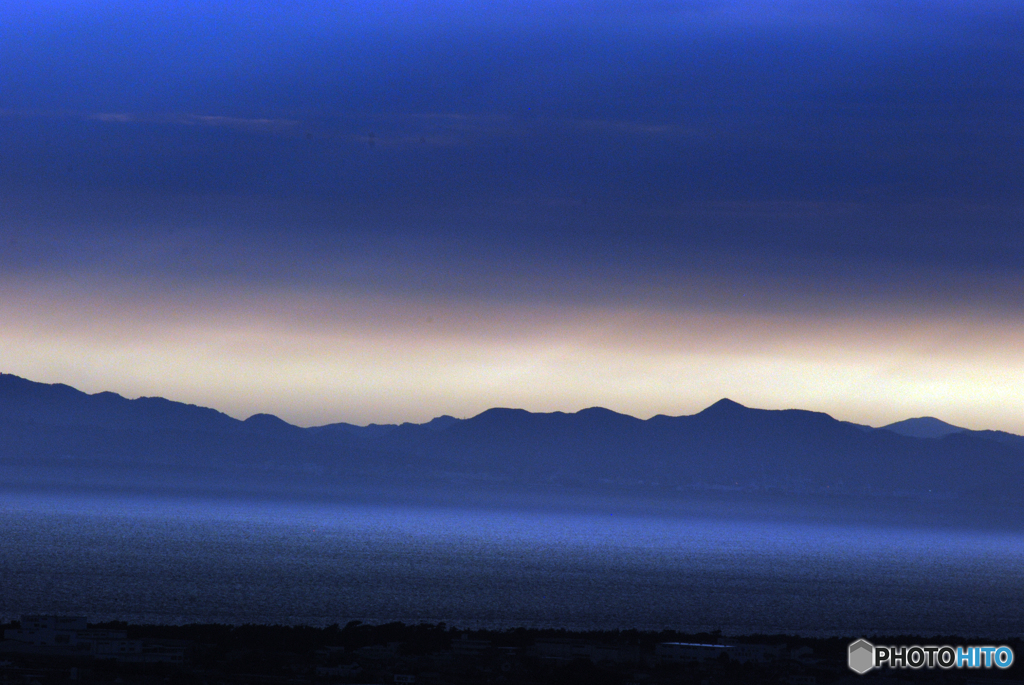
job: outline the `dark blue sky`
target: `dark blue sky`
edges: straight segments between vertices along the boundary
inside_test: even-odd
[[[0,270],[8,315],[20,324],[3,345],[14,372],[127,392],[179,395],[241,412],[258,409],[224,391],[224,371],[245,358],[266,382],[249,389],[267,402],[294,375],[266,371],[279,345],[306,360],[295,395],[332,396],[400,361],[402,381],[373,401],[341,403],[319,413],[282,399],[272,407],[296,420],[402,418],[504,403],[563,409],[604,403],[624,411],[680,413],[724,393],[753,403],[808,406],[880,420],[905,411],[956,413],[976,423],[1019,398],[1008,387],[980,404],[976,394],[1016,342],[1024,273],[1024,9],[1012,2],[533,2],[255,3],[31,2],[0,7]],[[188,382],[172,377],[182,319],[211,321],[189,336],[208,364]],[[317,382],[309,369],[338,363],[331,351],[350,333],[375,353]],[[131,350],[117,350],[86,331],[120,326],[118,312],[145,312],[149,334],[126,328]],[[465,359],[467,345],[477,351],[464,383],[427,389],[435,370]],[[508,360],[516,347],[556,357],[540,369]],[[225,326],[252,341],[249,352],[224,352]],[[806,378],[772,395],[773,373]],[[716,377],[724,348],[742,369]],[[423,333],[416,322],[452,319],[442,333]],[[694,339],[694,316],[721,335]],[[514,337],[524,319],[534,321],[529,345]],[[655,389],[649,380],[667,373],[677,380]],[[392,358],[379,351],[381,340],[396,341]],[[681,326],[689,343],[670,342]],[[93,305],[97,315],[66,316]],[[523,383],[549,389],[531,396]],[[821,330],[845,331],[824,341]]]

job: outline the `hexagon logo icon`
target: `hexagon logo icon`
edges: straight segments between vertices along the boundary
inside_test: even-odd
[[[874,665],[874,646],[862,638],[850,644],[848,650],[848,664],[851,670],[859,674],[863,674],[872,669]]]

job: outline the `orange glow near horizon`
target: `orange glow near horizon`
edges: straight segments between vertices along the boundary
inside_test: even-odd
[[[65,383],[90,393],[111,390],[129,397],[155,395],[216,408],[239,418],[266,411],[296,424],[421,422],[444,413],[466,418],[494,406],[520,407],[533,411],[574,411],[595,405],[639,417],[691,414],[724,397],[759,408],[799,408],[826,412],[839,419],[878,425],[927,414],[963,427],[1024,433],[1019,411],[1024,395],[1016,380],[1024,370],[1018,351],[1024,347],[1024,329],[1014,321],[993,316],[877,314],[802,315],[615,306],[569,307],[387,299],[381,297],[239,292],[114,295],[108,291],[33,286],[0,301],[2,370],[37,381]]]

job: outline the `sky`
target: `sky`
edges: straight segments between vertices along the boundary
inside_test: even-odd
[[[599,405],[639,417],[691,414],[724,397],[758,408],[807,408],[873,426],[927,414],[962,426],[1024,432],[1024,58],[1024,6],[1016,1],[762,0],[432,0],[277,3],[37,0],[0,3],[0,371],[133,397],[154,395],[214,407],[239,418],[268,411],[296,424],[421,422],[443,413],[466,418],[495,405],[564,412]]]

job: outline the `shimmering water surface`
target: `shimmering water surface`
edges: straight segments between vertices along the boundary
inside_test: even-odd
[[[96,621],[115,619],[138,623],[266,623],[325,625],[350,621],[444,622],[461,627],[669,628],[690,631],[722,629],[726,634],[795,633],[808,635],[937,634],[1001,637],[1024,633],[1024,536],[706,520],[350,506],[251,505],[195,502],[36,499],[4,496],[0,510],[0,618],[8,620],[24,613],[83,614]]]

